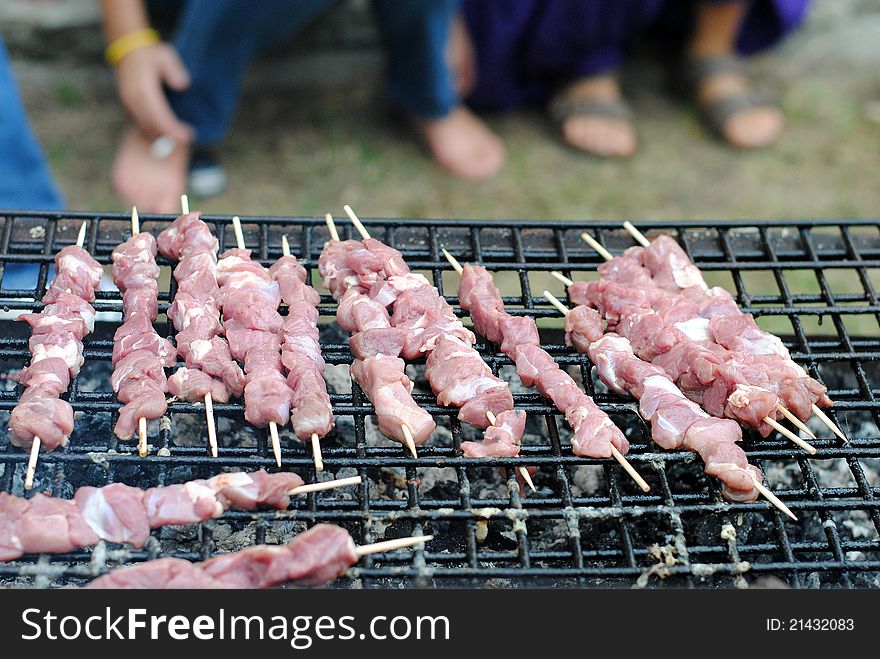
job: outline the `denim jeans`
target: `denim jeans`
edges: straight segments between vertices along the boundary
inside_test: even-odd
[[[22,210],[56,210],[64,208],[64,201],[53,181],[41,149],[30,128],[3,43],[0,38],[0,208]]]
[[[191,76],[191,86],[182,93],[169,92],[170,102],[178,117],[195,128],[197,144],[210,145],[221,141],[227,133],[236,109],[243,74],[252,57],[295,34],[322,10],[333,4],[332,0],[186,0],[182,6],[173,42]],[[373,0],[374,13],[385,45],[388,91],[391,101],[406,111],[423,118],[438,118],[450,113],[457,101],[445,59],[445,47],[451,21],[460,0]]]

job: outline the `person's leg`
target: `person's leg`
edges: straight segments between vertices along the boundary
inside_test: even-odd
[[[186,0],[172,41],[190,74],[191,84],[184,92],[169,92],[169,100],[176,115],[196,130],[195,148],[217,145],[225,137],[237,108],[239,91],[246,67],[255,54],[289,37],[330,4],[332,0],[273,0],[269,2],[250,2],[246,0]],[[151,150],[152,143],[136,130],[131,128],[125,136],[114,166],[114,183],[124,197],[137,200],[148,209],[158,212],[176,212],[180,194],[185,191],[191,154],[190,145],[179,145],[166,157],[157,160]]]
[[[693,61],[721,59],[735,56],[737,42],[744,19],[751,6],[750,0],[700,0],[695,7],[694,29],[687,51],[688,58]],[[765,104],[752,107],[744,106],[729,115],[720,128],[721,134],[731,145],[742,148],[754,148],[766,146],[776,141],[783,130],[784,118],[780,108]],[[696,91],[696,102],[705,109],[749,93],[751,89],[750,81],[741,71],[720,71],[705,77],[698,83]]]
[[[57,210],[64,208],[64,201],[53,181],[41,149],[30,128],[2,39],[0,39],[0,155],[0,208],[10,209]]]
[[[615,71],[621,66],[622,53],[616,49],[603,53],[596,53],[589,61],[597,66],[598,72],[593,70],[578,75],[557,94],[551,106],[551,113],[559,124],[563,139],[570,145],[592,155],[623,158],[634,154],[638,145],[637,133],[628,108],[625,103]]]
[[[455,24],[459,0],[428,0],[417,2],[406,0],[374,0],[374,9],[387,51],[387,87],[391,101],[413,117],[436,162],[457,176],[472,180],[483,179],[497,172],[504,160],[504,147],[501,141],[482,121],[461,105],[457,92],[453,66],[466,67],[472,56],[469,52],[471,47],[462,23]]]
[[[550,114],[567,144],[594,155],[612,157],[625,157],[634,153],[637,147],[637,136],[631,113],[623,97],[617,78],[617,70],[621,67],[627,51],[660,10],[659,0],[618,0],[614,3],[603,0],[554,0],[536,4],[529,32],[520,47],[529,65],[527,71],[533,75],[542,74],[554,94],[549,105]]]

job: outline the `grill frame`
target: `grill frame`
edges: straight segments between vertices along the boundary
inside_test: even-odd
[[[563,365],[576,367],[595,402],[636,436],[629,459],[650,482],[653,491],[643,495],[613,461],[574,457],[565,438],[564,422],[537,393],[515,394],[516,405],[542,420],[543,442],[524,445],[520,458],[487,460],[492,467],[540,466],[541,495],[520,496],[511,470],[498,482],[460,455],[461,429],[451,409],[438,407],[429,390],[414,397],[434,415],[449,420],[452,447],[424,446],[414,461],[400,447],[367,445],[364,421],[373,409],[358,387],[330,396],[337,416],[353,418],[354,445],[324,447],[327,472],[353,469],[365,479],[352,500],[327,493],[308,495],[283,513],[228,511],[220,521],[253,527],[253,542],[271,541],[273,525],[283,522],[334,522],[346,526],[361,544],[381,538],[381,527],[389,523],[394,535],[447,532],[453,540],[407,553],[365,558],[338,586],[485,585],[490,578],[504,585],[633,585],[655,575],[648,583],[687,587],[741,585],[740,576],[777,575],[796,587],[813,585],[862,586],[880,571],[880,481],[871,483],[860,461],[880,462],[880,338],[852,335],[846,324],[850,316],[880,321],[880,222],[872,220],[638,222],[641,230],[673,230],[697,265],[706,273],[728,273],[742,308],[757,315],[790,319],[793,335],[784,339],[794,358],[818,378],[848,363],[855,386],[830,387],[836,422],[863,418],[872,431],[843,445],[826,432],[814,443],[820,453],[811,459],[782,438],[759,439],[747,432],[744,448],[752,462],[762,466],[779,462],[797,465],[801,486],[775,490],[809,529],[802,531],[764,501],[737,504],[722,501],[717,483],[682,490],[675,475],[702,471],[689,452],[664,451],[646,442],[646,429],[629,401],[601,388],[597,393],[590,359],[562,345],[559,332],[542,327],[543,346]],[[444,245],[463,262],[476,261],[519,282],[520,294],[504,296],[511,313],[536,315],[541,324],[560,315],[533,288],[547,270],[559,270],[578,280],[602,261],[576,237],[586,228],[613,253],[633,244],[617,222],[454,221],[373,219],[363,221],[374,236],[401,250],[411,268],[427,274],[460,314],[454,289],[444,290],[444,274],[452,271],[439,249]],[[257,432],[255,445],[221,448],[219,459],[210,458],[206,446],[179,446],[172,441],[170,423],[158,431],[150,458],[138,458],[134,443],[118,443],[110,430],[102,437],[73,436],[67,450],[41,455],[37,485],[63,496],[70,494],[69,470],[94,471],[95,453],[107,464],[106,483],[136,471],[153,485],[177,482],[188,468],[200,477],[224,467],[271,469],[274,464],[265,431]],[[90,220],[85,246],[103,265],[125,233],[129,218],[119,214],[0,212],[0,268],[12,263],[40,264],[34,289],[0,289],[0,306],[12,310],[40,309],[54,253],[74,240],[81,221]],[[199,560],[215,552],[215,521],[198,525],[193,542],[171,549],[159,530],[144,550],[81,551],[61,556],[28,557],[0,566],[0,584],[49,586],[81,583],[114,565],[169,555]],[[280,234],[291,237],[291,250],[312,275],[327,232],[322,218],[275,218],[242,217],[248,247],[266,265],[281,256]],[[0,437],[0,489],[18,494],[27,454],[4,443],[5,415]],[[77,412],[106,413],[119,408],[112,393],[80,391],[80,376],[72,382],[69,400]],[[426,497],[420,489],[419,475],[441,467],[454,469],[458,495]],[[315,476],[308,447],[293,440],[283,446],[284,469],[293,469],[310,482]],[[576,467],[600,465],[605,486],[592,494],[572,492]],[[814,463],[835,460],[849,468],[853,487],[827,486]],[[27,334],[0,337],[0,359],[25,365]],[[402,470],[402,488],[386,497],[371,483],[385,466]],[[91,336],[85,339],[85,361],[109,361],[113,340]],[[835,516],[858,514],[867,516],[869,536],[848,538]],[[234,245],[230,216],[203,215],[220,240],[221,250]],[[854,270],[862,292],[837,292],[828,270]],[[771,271],[779,293],[755,294],[746,272]],[[348,364],[352,358],[344,341],[322,342],[327,364]],[[511,362],[479,337],[477,348],[497,374]],[[120,312],[119,292],[101,291],[94,306],[98,311]],[[723,539],[716,532],[725,524],[736,526],[740,516],[748,520],[746,538]],[[791,271],[812,271],[818,291],[797,292]],[[812,336],[811,317],[830,317],[836,336]],[[141,230],[157,234],[173,217],[141,215]],[[214,404],[216,417],[244,418],[240,403]],[[0,414],[12,409],[22,389],[0,392]],[[168,415],[202,412],[201,405],[172,403]],[[333,317],[336,303],[323,294],[320,309],[322,321]],[[160,314],[166,310],[176,288],[160,291]],[[494,496],[474,494],[485,482],[495,486]],[[338,222],[343,239],[353,235],[349,223]],[[159,334],[173,337],[173,326],[158,323]],[[551,528],[556,534],[549,543],[537,535]],[[486,546],[477,539],[486,528],[491,536]],[[755,536],[754,528],[763,524],[772,531]],[[677,562],[659,566],[671,550]]]

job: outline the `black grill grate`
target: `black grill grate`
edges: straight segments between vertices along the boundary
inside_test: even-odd
[[[283,541],[309,524],[328,521],[346,526],[360,543],[409,534],[417,527],[437,537],[424,551],[367,558],[336,585],[367,587],[409,585],[733,586],[771,574],[794,586],[877,586],[880,567],[880,224],[871,221],[642,223],[641,227],[674,231],[710,280],[736,292],[743,307],[784,338],[796,359],[827,385],[836,404],[832,416],[852,440],[844,446],[819,425],[818,455],[811,458],[781,438],[746,435],[745,447],[751,461],[765,469],[772,487],[802,520],[792,523],[765,502],[728,504],[691,454],[655,448],[631,401],[612,394],[597,381],[588,360],[562,345],[559,316],[540,295],[544,287],[563,294],[548,272],[557,268],[574,279],[593,278],[600,258],[578,238],[583,225],[558,222],[466,222],[379,220],[365,222],[374,235],[402,251],[412,269],[429,275],[454,306],[457,280],[439,250],[443,245],[463,261],[480,261],[495,272],[511,312],[537,316],[547,350],[581,377],[587,389],[634,443],[629,459],[652,485],[644,495],[614,462],[574,457],[564,422],[537,394],[514,388],[516,404],[530,413],[525,443],[520,458],[482,463],[462,459],[459,446],[472,430],[460,426],[452,410],[439,407],[424,382],[416,398],[438,417],[439,431],[414,461],[399,446],[374,439],[369,402],[347,377],[348,346],[332,321],[335,307],[329,295],[322,298],[322,340],[339,428],[324,443],[325,478],[361,474],[362,486],[300,498],[285,512],[232,512],[196,527],[157,530],[143,551],[103,545],[64,556],[30,556],[0,566],[0,585],[79,585],[115,565],[162,556],[197,559],[255,543]],[[78,486],[121,482],[146,487],[209,476],[222,469],[274,468],[265,432],[247,427],[240,404],[215,405],[221,443],[219,459],[208,455],[201,406],[174,402],[166,418],[151,427],[151,457],[140,459],[133,443],[117,442],[111,431],[117,404],[108,385],[112,339],[121,307],[118,291],[100,292],[95,307],[101,312],[96,332],[85,340],[86,367],[70,388],[69,401],[82,414],[67,449],[40,457],[36,488],[69,497]],[[82,219],[90,220],[86,247],[105,265],[113,248],[128,235],[128,219],[121,215],[0,213],[1,304],[6,313],[0,324],[0,361],[3,373],[14,374],[28,360],[26,328],[10,318],[39,306],[55,251],[73,242]],[[307,268],[313,269],[328,232],[319,218],[245,218],[246,243],[266,265],[279,256],[282,233]],[[4,427],[21,388],[8,379],[0,392],[0,489],[21,495],[26,454],[9,446]],[[283,463],[310,481],[315,478],[309,449],[284,432]],[[590,223],[590,231],[614,253],[633,244],[616,222]],[[521,495],[507,466],[538,465],[538,494]],[[510,361],[483,342],[477,346],[496,373],[511,374]],[[205,217],[226,247],[233,241],[229,217]],[[25,285],[15,282],[14,264],[36,264],[38,275]],[[158,234],[170,218],[141,217],[141,229]],[[173,282],[160,298],[160,314],[174,294]],[[173,336],[173,327],[160,315],[159,330]],[[418,383],[422,365],[409,366]],[[160,259],[166,282],[171,269]],[[339,222],[345,238],[351,227]]]

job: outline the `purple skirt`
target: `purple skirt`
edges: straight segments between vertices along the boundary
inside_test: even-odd
[[[613,70],[618,67],[635,40],[648,30],[661,32],[667,40],[681,42],[687,33],[693,0],[464,0],[463,11],[476,48],[478,80],[476,88],[468,100],[469,104],[482,109],[503,110],[527,103],[543,103],[561,86],[574,79]],[[742,26],[737,45],[741,54],[748,55],[773,45],[797,27],[805,16],[809,0],[755,0]]]

